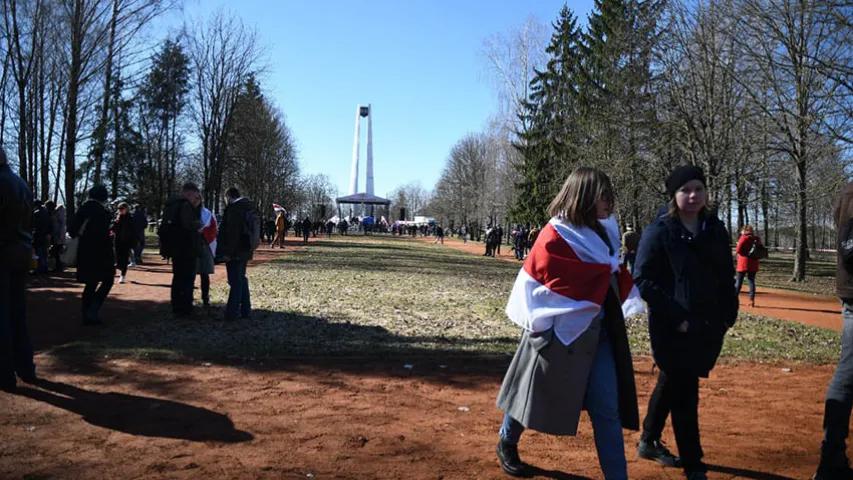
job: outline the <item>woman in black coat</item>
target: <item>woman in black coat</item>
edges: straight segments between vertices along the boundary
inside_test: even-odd
[[[69,228],[69,235],[73,238],[79,238],[77,265],[77,280],[85,284],[82,296],[83,325],[97,325],[102,323],[99,317],[100,310],[114,282],[115,264],[111,226],[111,216],[104,206],[107,200],[108,193],[105,187],[98,185],[89,190],[89,198],[78,210]]]
[[[115,244],[116,266],[120,271],[119,284],[125,284],[131,250],[136,248],[138,236],[134,226],[129,204],[122,202],[118,208],[119,212],[112,230],[115,236]]]
[[[738,311],[737,297],[734,289],[734,269],[729,235],[723,223],[708,211],[704,172],[696,166],[683,166],[674,170],[665,183],[671,199],[667,211],[653,221],[643,234],[638,250],[635,281],[649,308],[649,330],[654,360],[661,370],[643,425],[643,433],[638,449],[638,456],[672,467],[683,466],[689,480],[705,480],[707,468],[702,461],[703,453],[699,437],[698,416],[698,399],[699,377],[708,377],[720,353],[726,332],[735,322]],[[670,412],[680,458],[673,456],[660,441],[662,431]]]

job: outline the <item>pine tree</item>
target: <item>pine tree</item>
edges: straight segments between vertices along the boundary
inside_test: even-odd
[[[511,213],[515,220],[528,223],[544,223],[548,219],[547,207],[559,189],[565,176],[577,165],[577,87],[575,83],[580,60],[579,49],[580,32],[577,23],[577,19],[568,7],[564,5],[555,24],[550,43],[546,50],[549,60],[544,71],[537,71],[531,84],[531,93],[520,116],[521,123],[530,126],[523,132],[517,132],[518,140],[515,145],[521,156],[521,161],[517,166],[519,177],[517,184],[517,201]]]

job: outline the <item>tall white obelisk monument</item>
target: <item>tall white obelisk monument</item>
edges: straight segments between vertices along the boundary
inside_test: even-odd
[[[367,117],[368,121],[367,136],[367,161],[366,184],[365,194],[369,196],[374,196],[374,179],[373,156],[372,123],[372,105],[366,106],[357,106],[352,162],[351,167],[351,173],[349,189],[349,195],[354,195],[358,194],[359,183],[360,127],[360,122],[363,117]]]

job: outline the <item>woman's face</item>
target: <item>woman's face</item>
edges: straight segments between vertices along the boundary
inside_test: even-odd
[[[612,210],[612,203],[613,205],[612,194],[606,193],[603,197],[596,202],[596,213],[598,219],[606,219],[610,217]]]
[[[679,210],[687,214],[698,214],[706,204],[706,192],[705,185],[699,180],[691,180],[679,188],[676,192],[675,198]]]
[[[129,210],[126,208],[120,208],[119,212],[120,212],[121,215],[125,215],[129,213]]]

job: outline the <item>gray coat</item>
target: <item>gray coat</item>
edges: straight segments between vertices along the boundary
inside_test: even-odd
[[[537,334],[523,333],[517,350],[507,372],[497,400],[497,406],[527,428],[555,435],[576,435],[589,375],[603,329],[605,329],[614,351],[619,395],[619,416],[624,429],[639,430],[639,418],[636,389],[629,345],[619,302],[611,289],[605,302],[603,317],[594,319],[587,330],[568,346],[559,341],[552,329]]]

